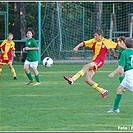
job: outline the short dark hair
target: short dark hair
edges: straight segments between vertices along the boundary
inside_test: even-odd
[[[124,36],[120,36],[119,39],[123,41],[125,44],[125,41],[126,37]]]
[[[29,27],[26,31],[26,35],[28,31],[32,32],[32,33],[34,37],[35,33],[33,29]]]
[[[12,33],[8,33],[8,37],[10,35],[14,36],[13,35]]]
[[[103,30],[101,29],[95,29],[94,31],[94,35],[95,33],[99,35],[103,35]]]
[[[128,36],[125,40],[126,47],[129,48],[133,48],[133,39],[129,37]]]

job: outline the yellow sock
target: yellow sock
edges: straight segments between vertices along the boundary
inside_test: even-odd
[[[81,70],[71,78],[74,80],[74,81],[83,76],[84,74],[85,73]]]
[[[2,73],[2,68],[0,68],[0,76]]]
[[[16,77],[16,73],[14,68],[11,69],[11,70],[13,77]]]
[[[92,85],[92,88],[96,89],[97,91],[101,93],[104,92],[104,89],[97,85],[99,84],[96,83]]]

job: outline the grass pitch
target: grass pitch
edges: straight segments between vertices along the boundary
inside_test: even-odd
[[[99,93],[84,82],[85,76],[76,81],[73,85],[69,85],[63,78],[63,75],[71,76],[76,73],[81,69],[83,65],[79,64],[62,64],[60,65],[56,64],[51,68],[46,68],[40,64],[38,68],[40,74],[41,82],[41,86],[31,86],[33,85],[26,86],[25,84],[28,80],[23,70],[23,65],[19,65],[15,64],[14,67],[16,70],[19,79],[16,81],[13,80],[11,73],[8,67],[4,65],[2,76],[0,79],[0,131],[129,131],[127,132],[133,131],[133,94],[128,90],[123,93],[122,99],[120,104],[120,108],[121,112],[118,114],[115,113],[111,114],[106,114],[107,110],[113,106],[114,99],[116,94],[116,90],[119,84],[118,74],[112,79],[108,79],[108,74],[115,69],[116,69],[117,65],[104,65],[103,68],[99,69],[95,75],[93,79],[95,81],[101,86],[109,91],[109,93],[106,99],[102,99]]]

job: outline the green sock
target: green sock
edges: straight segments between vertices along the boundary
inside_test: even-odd
[[[123,76],[119,77],[120,84],[124,78],[124,76]]]
[[[120,101],[122,97],[122,94],[116,94],[116,97],[114,101],[114,110],[117,110],[119,106]]]
[[[35,78],[37,82],[40,82],[40,78],[39,74],[34,76],[36,77]]]
[[[28,79],[32,81],[33,79],[31,73],[27,73],[29,74],[26,74],[28,78]]]

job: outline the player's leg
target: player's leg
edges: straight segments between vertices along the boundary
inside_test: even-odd
[[[128,90],[133,91],[133,74],[132,76],[133,70],[132,69],[125,72],[125,77],[119,86],[117,90],[116,97],[115,97],[113,109],[112,109],[108,111],[107,112],[107,113],[111,113],[114,112],[119,113],[120,112],[119,108],[119,104],[122,97],[122,93],[125,88],[130,89]]]
[[[3,66],[4,65],[0,64],[0,77],[2,73],[2,68]]]
[[[34,62],[33,61],[30,65],[30,67],[31,67],[33,71],[35,76],[36,82],[37,83],[33,84],[33,86],[40,85],[40,77],[39,73],[37,69],[38,65],[38,61]]]
[[[120,77],[119,75],[119,78],[120,84],[124,78],[124,70],[122,68],[121,71],[119,73]]]
[[[25,84],[28,85],[34,82],[30,71],[29,69],[30,63],[29,61],[25,60],[24,66],[24,70],[29,80],[30,81]]]
[[[68,81],[69,84],[73,84],[74,82],[75,81],[81,77],[88,71],[89,71],[89,70],[94,68],[94,64],[93,63],[89,63],[89,64],[84,65],[82,69],[73,76],[71,77],[64,76],[64,79]]]
[[[102,96],[102,98],[106,98],[106,97],[108,93],[108,91],[99,86],[97,83],[92,80],[93,75],[94,77],[95,72],[92,70],[91,70],[88,72],[87,73],[86,77],[85,82],[91,86],[93,88],[99,92]]]
[[[3,58],[2,54],[0,54],[0,75],[1,77],[3,65],[6,64],[6,63]]]
[[[16,72],[12,64],[12,62],[9,62],[8,64],[10,69],[13,76],[14,80],[17,80],[18,79],[16,73]]]
[[[37,69],[33,68],[33,71],[35,76],[36,82],[33,86],[40,85],[40,77],[39,73]]]
[[[120,85],[117,90],[116,99],[115,97],[114,106],[114,110],[117,110],[119,108],[119,104],[122,97],[122,93],[125,88],[126,87],[124,87],[121,85]]]
[[[120,76],[119,77],[120,84],[123,80],[124,78],[124,70],[122,68],[121,71],[119,73]],[[124,93],[126,91],[126,87],[123,91]]]
[[[109,113],[114,113],[112,112],[119,113],[120,112],[119,107],[120,102],[122,97],[122,93],[125,88],[126,87],[124,87],[121,85],[120,85],[117,90],[116,96],[114,102],[113,108],[106,112]]]

